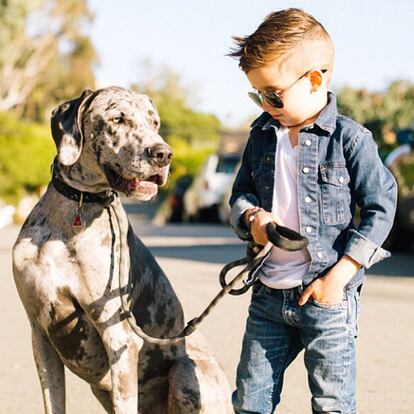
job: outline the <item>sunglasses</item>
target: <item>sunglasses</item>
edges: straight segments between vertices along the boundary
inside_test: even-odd
[[[308,70],[293,83],[285,89],[279,92],[263,92],[257,91],[259,92],[248,92],[248,96],[262,109],[264,101],[273,107],[278,108],[283,108],[284,104],[282,100],[283,95],[302,79],[308,75],[308,74],[314,70]],[[327,69],[322,69],[319,71],[323,74],[327,72]]]

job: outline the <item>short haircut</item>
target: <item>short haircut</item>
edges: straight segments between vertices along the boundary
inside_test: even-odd
[[[266,17],[262,23],[253,34],[241,37],[237,36],[233,37],[236,45],[228,55],[239,60],[239,67],[246,73],[253,69],[263,66],[272,61],[294,55],[298,52],[296,57],[301,60],[304,64],[325,66],[330,72],[333,67],[334,51],[332,40],[322,24],[317,21],[313,16],[298,8],[291,8],[275,12]],[[322,67],[310,67],[306,69],[322,69]]]

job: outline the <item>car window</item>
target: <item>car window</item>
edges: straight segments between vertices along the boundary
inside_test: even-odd
[[[234,171],[237,164],[239,160],[238,158],[230,157],[219,157],[218,163],[216,168],[216,172],[219,173],[223,173],[232,174]]]

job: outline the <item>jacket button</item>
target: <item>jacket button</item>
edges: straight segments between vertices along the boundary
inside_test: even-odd
[[[306,204],[307,203],[311,202],[311,198],[308,196],[306,196],[304,200],[305,200]]]
[[[308,226],[305,228],[306,233],[311,233],[312,231],[312,227]]]
[[[306,138],[305,144],[306,146],[310,146],[311,144],[311,140],[307,139]]]
[[[339,182],[342,184],[344,181],[344,179],[341,175],[339,178]]]
[[[307,167],[303,167],[302,172],[306,174],[309,172],[309,168]]]
[[[323,257],[323,253],[319,251],[318,253],[317,251],[317,256],[318,258],[322,258]]]

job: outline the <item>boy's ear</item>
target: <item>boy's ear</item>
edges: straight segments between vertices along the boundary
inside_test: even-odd
[[[311,71],[308,76],[310,80],[312,89],[313,92],[317,90],[322,84],[323,80],[322,73],[318,70],[313,70],[315,71]]]

